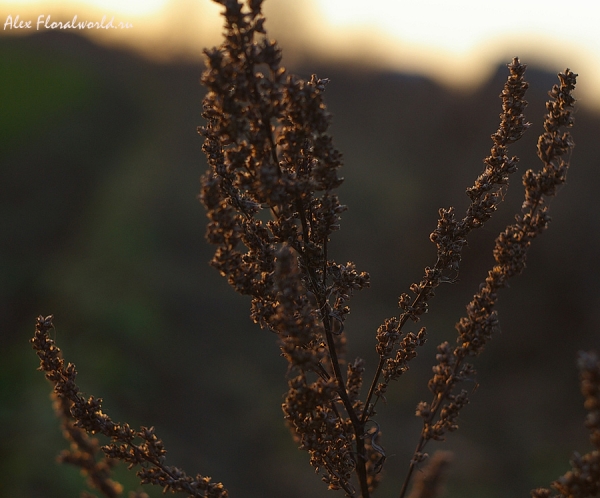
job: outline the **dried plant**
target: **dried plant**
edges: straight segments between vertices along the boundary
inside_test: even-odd
[[[598,496],[600,490],[600,360],[595,352],[580,352],[578,360],[578,366],[580,374],[581,391],[585,399],[584,406],[588,413],[585,420],[585,426],[590,432],[590,441],[595,449],[582,456],[575,451],[571,460],[571,469],[550,485],[558,492],[552,495],[550,489],[540,488],[531,492],[532,498],[581,497],[589,497]]]
[[[34,337],[31,342],[40,360],[40,368],[54,387],[53,393],[57,415],[62,419],[65,436],[71,443],[71,450],[62,454],[60,460],[79,466],[88,478],[88,483],[107,497],[115,497],[121,495],[122,487],[110,479],[110,470],[116,459],[125,462],[132,468],[139,465],[142,469],[137,472],[142,484],[160,485],[166,491],[183,492],[194,497],[224,498],[228,495],[221,483],[211,483],[209,478],[198,475],[194,478],[188,476],[179,468],[167,466],[165,462],[166,451],[161,440],[154,434],[154,428],[143,427],[137,432],[127,424],[115,423],[102,410],[102,400],[91,397],[85,399],[75,382],[77,373],[74,365],[69,362],[66,366],[60,351],[50,337],[50,331],[53,327],[53,316],[38,317]],[[102,434],[111,441],[100,448],[105,456],[97,461],[98,443],[95,438],[91,438],[87,435]]]
[[[287,377],[289,389],[282,406],[285,419],[301,449],[308,451],[311,463],[331,490],[343,490],[346,496],[370,497],[379,483],[386,458],[375,408],[395,380],[405,373],[426,338],[426,330],[406,331],[408,321],[419,322],[440,283],[455,282],[469,233],[489,221],[506,194],[510,175],[517,171],[518,158],[510,156],[508,149],[530,126],[525,117],[525,66],[516,57],[508,66],[509,74],[501,94],[502,113],[483,172],[466,191],[471,203],[461,218],[453,208],[440,209],[438,223],[430,238],[438,250],[435,264],[426,268],[422,279],[399,297],[399,315],[384,320],[375,335],[378,363],[373,379],[365,379],[364,359],[347,360],[345,323],[353,294],[369,285],[369,275],[356,269],[352,262],[338,263],[330,256],[329,243],[345,209],[335,191],[343,183],[338,173],[343,161],[327,131],[331,120],[322,98],[328,81],[314,76],[307,82],[287,72],[281,65],[281,50],[266,35],[260,0],[249,0],[246,8],[236,0],[220,0],[225,9],[225,40],[220,47],[205,51],[207,67],[201,80],[208,90],[202,111],[207,124],[199,129],[210,169],[203,179],[200,197],[209,219],[206,239],[217,247],[211,263],[239,293],[251,296],[251,319],[260,326],[275,333],[288,366]],[[416,412],[424,424],[399,497],[405,497],[415,469],[427,459],[426,445],[457,429],[459,412],[469,401],[470,392],[458,389],[463,381],[475,379],[475,368],[466,360],[479,355],[498,329],[497,301],[499,290],[524,270],[527,252],[534,238],[549,226],[548,201],[565,181],[573,142],[567,129],[572,126],[573,93],[577,75],[567,69],[553,88],[537,150],[543,168],[524,173],[525,199],[516,220],[497,237],[493,254],[496,261],[456,326],[457,341],[440,343],[429,387],[433,399],[418,404]],[[56,409],[72,447],[60,460],[80,466],[93,487],[109,497],[120,495],[121,487],[110,479],[110,470],[117,459],[139,468],[140,481],[192,496],[226,497],[224,486],[200,475],[193,478],[165,463],[165,449],[152,428],[133,429],[128,425],[113,422],[101,409],[101,399],[84,399],[75,383],[75,366],[65,364],[49,333],[53,325],[52,316],[38,318],[33,344],[48,379],[53,383]],[[581,354],[579,362],[588,416],[586,423],[597,451],[572,458],[573,469],[551,485],[562,496],[595,496],[599,488],[600,366],[594,353]],[[411,496],[439,496],[440,483],[451,457],[445,452],[433,457],[420,479],[416,479]],[[100,447],[93,434],[103,434],[110,442]],[[531,493],[537,497],[550,496],[550,490],[540,489]],[[369,388],[361,398],[363,383]]]

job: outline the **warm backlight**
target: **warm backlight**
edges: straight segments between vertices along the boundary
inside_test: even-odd
[[[581,103],[600,105],[600,98],[593,89],[600,85],[600,36],[597,25],[600,14],[600,3],[584,0],[507,0],[498,3],[481,0],[422,0],[409,2],[398,0],[266,0],[264,5],[269,33],[281,42],[288,62],[298,58],[328,59],[332,57],[426,75],[454,86],[472,86],[481,82],[503,61],[509,62],[515,54],[531,65],[536,64],[553,71],[563,70],[568,66],[580,74],[578,93]],[[51,16],[51,21],[84,20],[97,23],[103,19],[131,25],[128,29],[83,29],[77,30],[105,44],[132,47],[153,58],[166,59],[176,57],[194,58],[201,55],[201,46],[218,44],[222,21],[218,12],[223,8],[209,0],[153,0],[137,1],[115,0],[43,1],[0,1],[0,21],[3,26],[2,35],[26,34],[35,31],[39,15]],[[30,29],[19,29],[6,22],[10,15],[14,19],[18,14],[19,20],[31,20]],[[47,22],[37,29],[49,29]]]

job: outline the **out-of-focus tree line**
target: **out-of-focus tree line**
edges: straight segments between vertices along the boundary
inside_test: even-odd
[[[213,251],[204,240],[205,216],[196,198],[206,165],[195,126],[201,125],[201,64],[157,65],[127,53],[101,48],[71,34],[45,33],[30,38],[0,38],[0,189],[1,347],[0,380],[0,496],[41,497],[77,496],[84,483],[76,469],[55,464],[55,455],[65,446],[49,400],[49,391],[29,342],[37,314],[55,314],[56,338],[68,361],[76,363],[83,391],[104,398],[104,407],[115,420],[156,427],[168,450],[170,463],[223,482],[235,498],[326,496],[327,492],[291,439],[281,416],[286,368],[273,336],[249,322],[249,301],[235,294],[207,263]],[[566,471],[572,450],[589,450],[575,363],[577,350],[599,348],[600,314],[599,252],[600,117],[582,103],[576,112],[575,147],[568,182],[551,206],[552,226],[533,246],[526,272],[500,295],[501,332],[477,361],[479,388],[460,418],[460,428],[441,448],[456,452],[447,487],[449,497],[526,495],[532,487],[543,486]],[[454,205],[460,214],[469,201],[464,192],[480,172],[498,122],[500,91],[507,72],[500,64],[497,74],[474,93],[452,91],[419,77],[347,66],[290,68],[305,78],[313,72],[331,79],[325,97],[333,117],[333,141],[345,156],[341,200],[350,207],[330,248],[337,262],[353,261],[371,274],[372,288],[355,297],[348,326],[350,358],[361,355],[372,370],[376,364],[374,332],[383,319],[397,313],[397,297],[435,261],[435,247],[428,240],[440,207]],[[388,458],[380,497],[397,494],[418,437],[415,403],[429,398],[426,386],[438,342],[455,339],[454,325],[492,262],[493,239],[520,208],[522,189],[516,176],[497,218],[474,235],[465,251],[459,282],[441,287],[425,321],[430,339],[407,373],[377,408]],[[521,157],[521,170],[539,167],[535,147],[545,111],[544,101],[557,76],[530,67],[527,117],[534,125],[513,152]],[[116,476],[129,490],[138,488],[133,473],[120,469]],[[153,496],[160,496],[160,489],[145,489]]]

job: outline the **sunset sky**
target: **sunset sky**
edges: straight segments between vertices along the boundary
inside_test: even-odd
[[[426,75],[451,85],[477,85],[490,75],[500,62],[508,62],[517,54],[524,62],[556,72],[569,67],[579,74],[578,97],[582,103],[600,107],[600,31],[600,4],[589,0],[504,0],[497,2],[481,0],[422,0],[409,2],[402,0],[266,0],[264,4],[268,32],[284,47],[284,61],[339,58]],[[28,34],[36,31],[38,16],[50,17],[50,22],[71,19],[98,21],[104,18],[134,25],[129,29],[100,30],[96,29],[77,30],[106,44],[132,47],[148,56],[161,59],[199,57],[203,46],[218,44],[222,23],[219,14],[221,7],[208,0],[155,0],[135,1],[118,0],[58,1],[0,0],[0,17],[3,27],[2,35]],[[32,21],[30,28],[12,29],[8,18],[15,20],[18,14],[21,21]]]

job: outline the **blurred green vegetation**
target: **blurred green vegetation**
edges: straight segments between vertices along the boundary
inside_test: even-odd
[[[59,116],[69,109],[73,109],[82,104],[95,89],[93,74],[80,66],[74,66],[65,60],[54,61],[46,59],[38,53],[25,50],[5,50],[0,51],[0,62],[3,72],[0,82],[0,91],[5,97],[2,101],[2,117],[0,135],[2,140],[0,147],[4,152],[21,144],[33,133],[39,133],[52,124],[52,118]]]
[[[101,48],[68,33],[45,33],[30,38],[0,38],[0,183],[3,193],[0,203],[0,297],[2,355],[0,374],[0,496],[73,497],[85,486],[77,470],[55,464],[55,456],[65,445],[49,401],[49,386],[37,369],[37,358],[28,344],[37,314],[55,314],[57,341],[67,360],[76,363],[83,391],[104,398],[105,410],[115,419],[135,425],[154,425],[169,451],[169,463],[222,480],[234,498],[328,496],[308,464],[307,454],[297,451],[280,416],[286,366],[271,335],[250,324],[247,299],[237,296],[207,263],[213,251],[203,240],[205,217],[196,197],[205,164],[196,127],[201,121],[200,65],[157,65],[127,53]],[[577,110],[575,134],[576,145],[568,184],[552,204],[553,225],[532,249],[528,270],[500,296],[501,332],[477,363],[480,387],[461,416],[461,428],[443,447],[456,452],[447,496],[496,497],[528,493],[531,488],[544,485],[566,470],[571,450],[588,450],[575,367],[576,350],[598,347],[600,285],[598,252],[599,116],[583,106]],[[349,325],[350,356],[363,355],[371,371],[375,366],[374,333],[383,319],[396,313],[397,296],[421,276],[423,267],[434,263],[435,251],[427,236],[436,225],[438,207],[455,205],[460,213],[468,203],[463,191],[480,172],[490,145],[489,135],[497,128],[504,69],[473,94],[450,91],[419,77],[335,65],[294,69],[304,77],[313,72],[331,79],[326,100],[334,116],[332,133],[346,160],[340,197],[350,208],[331,246],[335,258],[371,272],[373,287],[355,298]],[[427,397],[426,384],[438,342],[455,339],[453,327],[492,260],[493,239],[521,205],[518,177],[496,219],[474,235],[467,248],[459,283],[441,287],[426,321],[431,338],[412,368],[379,407],[383,441],[390,454],[380,496],[396,495],[420,428],[413,414],[416,402]],[[513,152],[522,157],[522,168],[536,167],[535,142],[541,127],[545,96],[556,77],[531,68],[528,118],[535,125]],[[118,477],[129,491],[138,488],[133,474],[120,469]],[[161,490],[148,488],[153,497]]]

